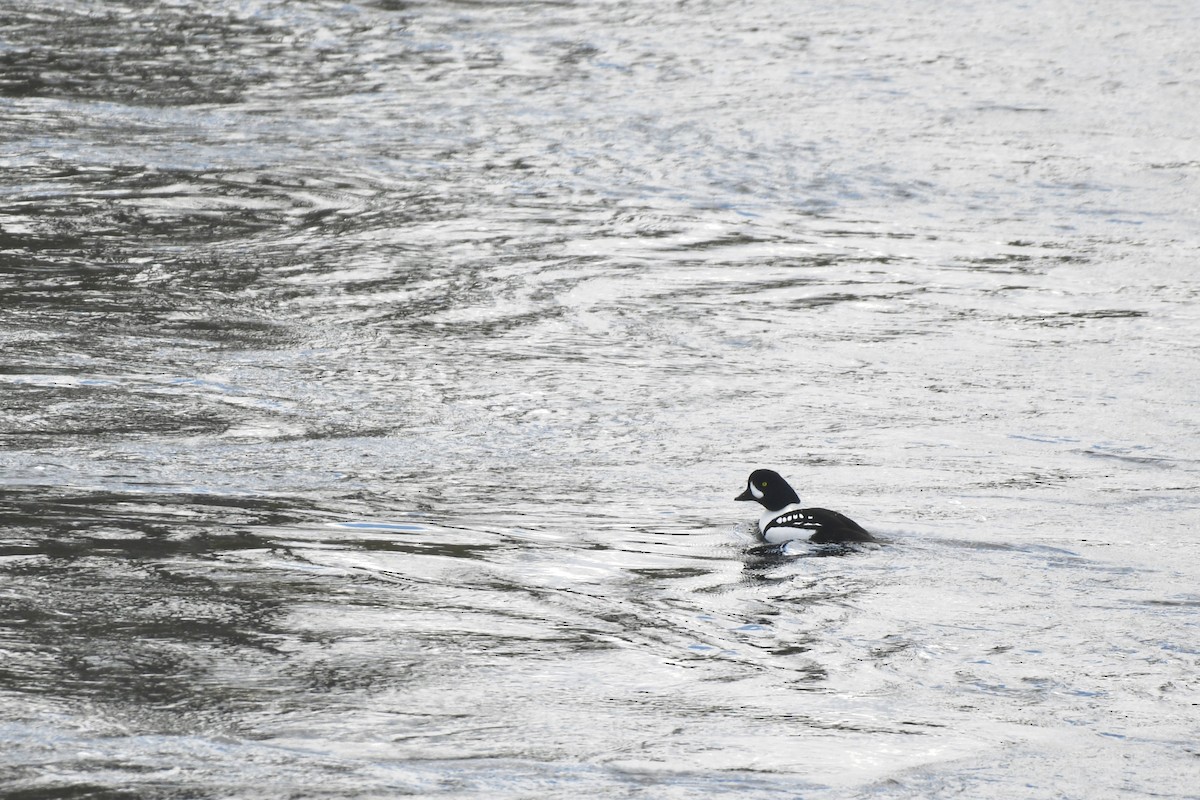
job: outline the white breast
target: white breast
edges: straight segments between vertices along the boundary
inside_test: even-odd
[[[759,531],[769,543],[779,543],[799,539],[806,539],[812,536],[814,531],[803,529],[778,527],[766,532],[766,526],[774,519],[779,516],[802,508],[801,504],[795,503],[776,511],[767,510],[759,518]]]

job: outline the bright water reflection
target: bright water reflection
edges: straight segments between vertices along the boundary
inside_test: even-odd
[[[63,3],[0,10],[0,316],[0,510],[6,526],[0,545],[0,781],[16,797],[331,796],[844,797],[1194,795],[1197,727],[1197,296],[1195,11],[1184,5],[1137,8],[894,5],[571,3]],[[878,550],[764,552],[735,496],[752,466],[780,467],[812,503],[842,509],[891,540]]]

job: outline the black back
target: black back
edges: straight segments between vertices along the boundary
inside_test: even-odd
[[[839,512],[821,508],[807,508],[781,514],[767,524],[764,533],[773,528],[794,528],[815,531],[808,541],[819,544],[850,542],[869,542],[878,541],[871,534],[850,518]]]

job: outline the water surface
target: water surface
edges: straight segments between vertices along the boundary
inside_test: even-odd
[[[13,3],[0,12],[0,572],[0,781],[9,797],[931,797],[1195,797],[1198,751],[1200,320],[1196,11],[1184,3],[1097,9],[1091,5],[812,3],[80,3]],[[763,551],[752,536],[754,511],[731,501],[757,466],[781,469],[811,504],[840,509],[890,541],[875,549]]]

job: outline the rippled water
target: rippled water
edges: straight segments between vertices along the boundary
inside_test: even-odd
[[[229,2],[17,2],[0,9],[0,515],[0,784],[10,797],[931,797],[1196,797],[1200,781],[1200,357],[1198,11],[1190,4],[781,3]],[[890,541],[878,549],[763,551],[752,536],[754,511],[731,501],[756,466],[780,468],[812,504],[841,509]]]

